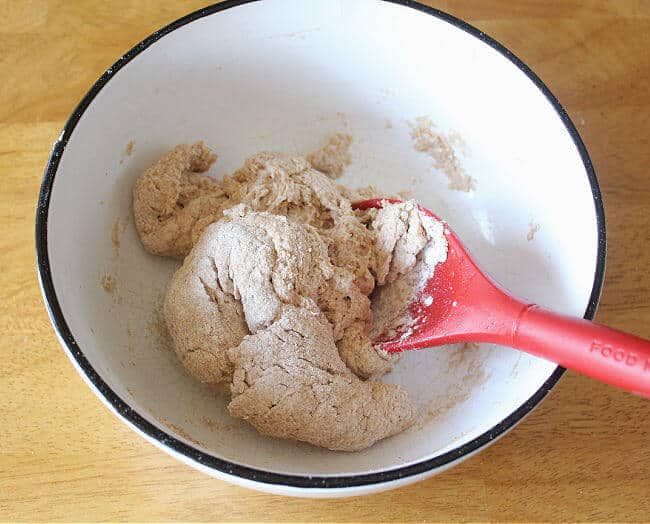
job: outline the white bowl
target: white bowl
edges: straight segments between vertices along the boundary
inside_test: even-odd
[[[131,188],[139,174],[174,144],[204,139],[221,156],[211,174],[231,173],[248,155],[266,148],[303,154],[319,146],[330,132],[347,131],[354,135],[353,162],[341,182],[353,187],[373,183],[389,193],[411,188],[416,198],[448,220],[488,272],[516,294],[566,313],[593,317],[602,285],[605,255],[604,215],[596,178],[584,146],[567,115],[543,83],[518,58],[482,32],[442,12],[407,1],[266,0],[261,2],[229,1],[197,11],[156,32],[117,61],[90,90],[71,117],[53,148],[41,190],[36,226],[39,275],[51,320],[73,364],[107,406],[141,435],[180,460],[218,478],[275,493],[311,496],[337,496],[367,493],[409,483],[445,469],[481,449],[513,427],[543,399],[565,371],[556,365],[506,348],[485,346],[465,353],[449,348],[407,353],[386,380],[405,385],[422,409],[422,419],[411,429],[359,453],[337,453],[297,443],[263,437],[245,423],[228,417],[224,400],[186,375],[159,332],[158,305],[177,262],[148,255],[140,245],[131,218]],[[451,191],[442,172],[432,167],[430,158],[413,150],[408,123],[426,114],[442,131],[463,137],[457,152],[465,170],[477,180],[476,192]],[[104,275],[114,276],[118,287],[110,294],[99,284]],[[119,254],[112,241],[112,228],[118,217]]]

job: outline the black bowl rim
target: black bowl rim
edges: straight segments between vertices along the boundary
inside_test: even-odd
[[[51,321],[69,355],[99,392],[120,417],[159,444],[183,456],[186,461],[228,475],[264,484],[294,488],[321,489],[336,489],[358,487],[391,482],[433,472],[475,452],[508,431],[536,407],[564,374],[565,368],[558,366],[541,387],[517,409],[489,430],[465,444],[434,458],[399,468],[367,474],[336,476],[310,476],[283,474],[244,466],[218,458],[182,442],[155,426],[134,410],[105,383],[86,358],[74,338],[66,322],[54,288],[48,254],[47,234],[49,204],[53,185],[59,163],[68,141],[81,117],[98,93],[122,67],[160,38],[193,21],[230,8],[261,0],[228,0],[195,11],[156,31],[119,58],[95,83],[74,110],[53,147],[46,167],[39,195],[36,216],[36,249],[39,278]],[[584,318],[593,319],[603,286],[606,254],[606,233],[603,201],[594,169],[585,146],[569,116],[553,94],[534,72],[509,50],[485,33],[465,22],[440,10],[409,0],[380,0],[420,11],[446,22],[470,34],[502,54],[526,75],[548,99],[567,129],[580,155],[590,183],[596,213],[598,234],[598,251],[593,287]]]

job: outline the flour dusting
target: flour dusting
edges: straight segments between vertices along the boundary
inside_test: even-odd
[[[429,117],[422,116],[415,119],[415,122],[410,124],[411,128],[410,134],[414,148],[418,151],[426,154],[432,159],[434,167],[444,173],[449,180],[449,188],[458,191],[470,192],[476,189],[476,180],[467,174],[459,160],[454,146],[458,147],[460,138],[457,133],[445,134],[436,131],[436,126]]]

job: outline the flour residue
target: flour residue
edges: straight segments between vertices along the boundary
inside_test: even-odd
[[[173,351],[171,338],[168,332],[161,299],[158,305],[153,310],[151,316],[147,322],[145,328],[145,333],[152,343],[155,348],[160,351]]]
[[[410,123],[411,130],[410,134],[415,150],[426,154],[433,160],[433,166],[443,172],[449,180],[449,188],[455,190],[469,192],[476,189],[476,180],[465,171],[457,156],[456,149],[461,149],[462,139],[456,132],[447,134],[437,131],[434,123],[428,116],[422,116],[415,119],[414,123]]]
[[[159,421],[165,425],[170,428],[180,436],[190,442],[194,444],[206,448],[206,444],[198,440],[193,437],[182,427],[178,425],[171,422],[165,418],[160,418]]]
[[[489,354],[478,343],[471,342],[467,343],[438,347],[435,351],[445,351],[450,354],[445,368],[440,370],[440,374],[449,377],[453,377],[445,391],[425,404],[421,409],[421,416],[417,428],[422,429],[431,422],[437,419],[452,409],[468,400],[474,391],[488,380],[490,374],[485,367],[485,363]]]
[[[217,433],[229,433],[238,428],[238,424],[234,422],[229,423],[225,423],[217,421],[209,417],[204,416],[201,418],[201,422],[209,431]]]

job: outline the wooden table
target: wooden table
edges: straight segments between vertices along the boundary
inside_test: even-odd
[[[444,474],[398,490],[367,497],[331,501],[295,500],[248,491],[210,478],[183,465],[148,444],[116,419],[98,400],[74,370],[57,341],[46,316],[37,283],[33,239],[35,202],[49,150],[70,112],[88,88],[116,58],[155,29],[204,4],[200,1],[0,1],[0,176],[2,181],[0,259],[0,520],[207,520],[412,521],[417,520],[650,521],[650,403],[568,372],[551,396],[526,421],[489,449]],[[443,0],[427,2],[465,19],[499,40],[530,65],[553,90],[580,130],[593,159],[605,199],[609,247],[606,282],[597,318],[602,322],[650,338],[650,35],[650,2],[646,0]]]

